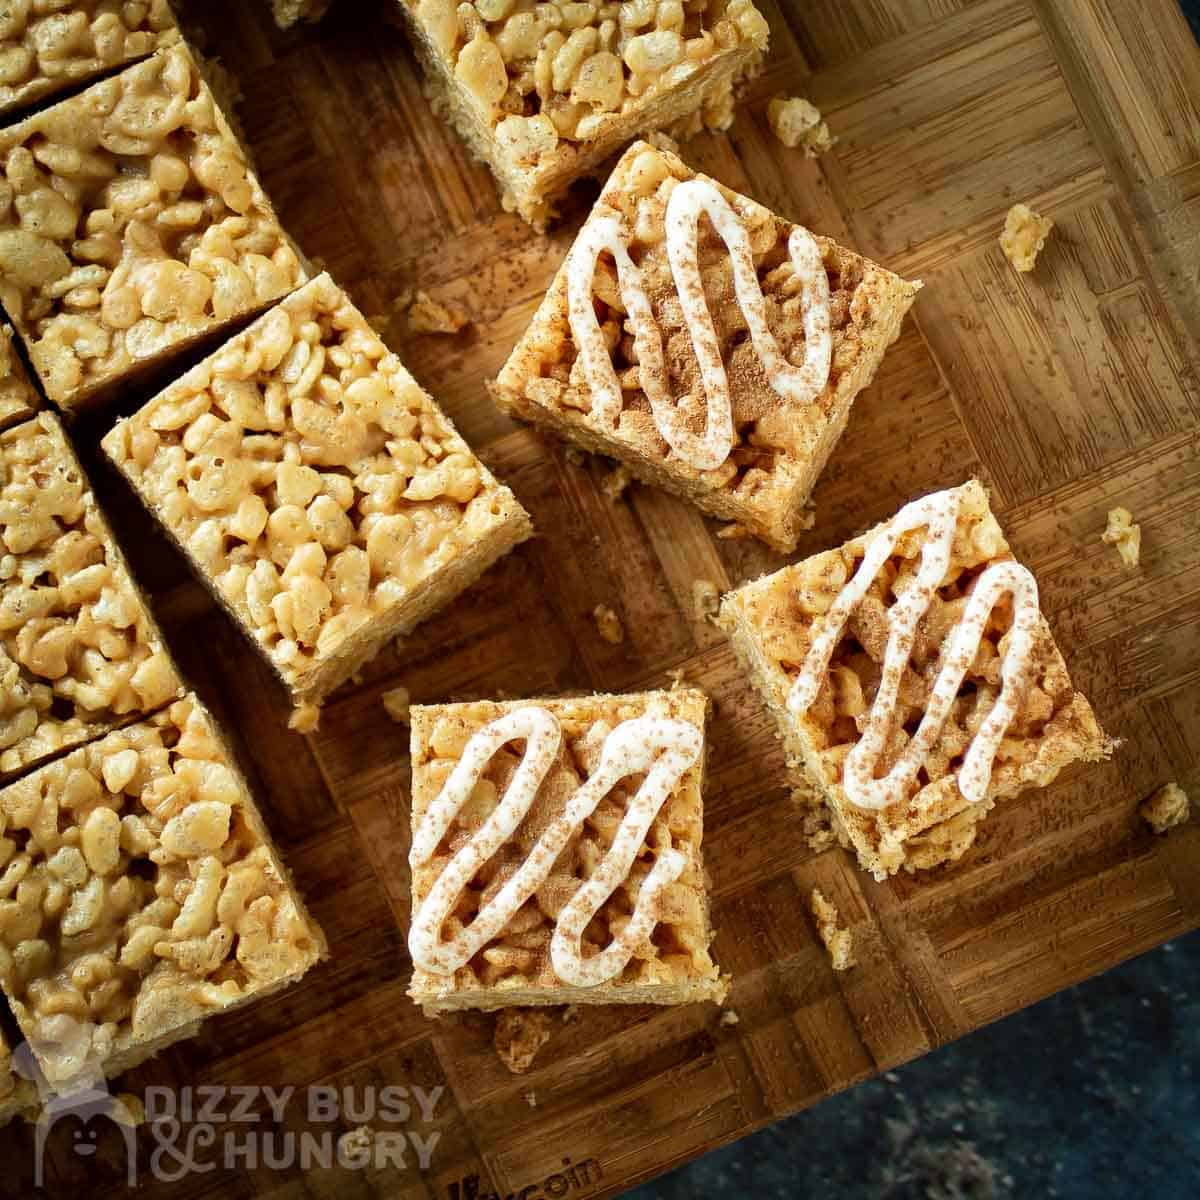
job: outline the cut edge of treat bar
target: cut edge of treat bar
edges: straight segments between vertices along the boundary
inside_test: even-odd
[[[428,1017],[464,1010],[489,1011],[506,1008],[532,1006],[634,1004],[676,1005],[708,1001],[720,1004],[726,998],[731,982],[708,953],[712,973],[667,984],[606,983],[590,989],[565,985],[518,987],[456,987],[452,980],[415,968],[408,993]],[[547,697],[508,701],[476,701],[411,706],[410,754],[418,759],[440,716],[466,711],[474,718],[482,707],[490,711],[487,721],[521,708],[541,706],[558,715],[570,715],[580,720],[594,711],[596,720],[604,719],[606,709],[633,705],[644,711],[655,701],[667,700],[673,711],[705,732],[709,703],[707,695],[698,688],[682,687],[670,690],[620,694],[595,694],[577,697]],[[705,733],[705,753],[677,785],[694,790],[694,803],[699,811],[700,841],[693,847],[700,876],[701,909],[704,931],[709,949],[715,936],[711,915],[711,900],[703,856],[703,790],[708,740]],[[419,906],[414,882],[413,911]],[[415,828],[419,816],[413,807],[412,822]]]
[[[675,457],[664,460],[647,456],[627,440],[598,431],[582,410],[541,402],[528,395],[530,347],[537,343],[539,333],[558,323],[565,308],[567,257],[563,262],[527,328],[495,380],[486,385],[495,403],[510,416],[525,420],[591,452],[620,460],[638,479],[684,498],[710,516],[738,523],[777,550],[790,554],[810,520],[805,504],[849,420],[855,401],[873,380],[890,347],[899,337],[903,322],[922,285],[906,279],[829,238],[815,235],[819,244],[834,245],[857,260],[878,295],[862,337],[856,361],[837,381],[832,405],[813,453],[803,460],[779,453],[786,466],[778,468],[758,501],[741,499],[729,488],[711,484],[702,473]],[[726,197],[739,194],[691,167],[669,151],[641,141],[633,144],[618,161],[593,210],[624,189],[624,174],[641,153],[650,152],[665,159],[676,177],[697,178],[713,183]]]
[[[788,709],[792,678],[765,654],[744,606],[748,599],[800,564],[792,564],[743,585],[722,597],[718,620],[751,683],[772,713],[789,768],[803,785],[815,788],[829,810],[838,841],[854,850],[862,867],[881,880],[903,868],[910,873],[957,861],[974,843],[980,821],[1000,802],[1052,783],[1065,768],[1080,763],[1094,763],[1109,758],[1118,745],[1099,725],[1088,700],[1072,684],[1071,713],[1081,733],[1068,754],[1043,764],[1044,776],[1038,780],[1022,781],[1015,787],[971,804],[955,787],[952,798],[915,814],[907,812],[899,821],[882,822],[877,814],[848,804],[846,812],[835,788],[828,783],[822,757]],[[1067,670],[1057,643],[1043,613],[1040,617],[1041,630],[1056,660]],[[887,524],[885,520],[850,541],[865,539]],[[968,480],[964,487],[975,486],[988,495],[978,480]]]
[[[25,422],[35,416],[41,407],[41,400],[35,385],[30,378],[20,354],[14,330],[7,323],[0,323],[0,363],[7,362],[9,368],[7,377],[0,376],[0,388],[8,386],[16,396],[7,403],[0,397],[0,432]]]
[[[302,979],[313,967],[330,956],[324,931],[312,916],[273,838],[223,729],[196,694],[190,692],[174,703],[191,705],[191,711],[199,713],[236,782],[241,811],[259,846],[264,847],[284,894],[291,898],[312,942],[312,952],[304,956],[300,966],[273,979],[250,982],[240,996],[201,1010],[195,1001],[185,1006],[170,1023],[138,1037],[126,1021],[114,1041],[112,1050],[97,1066],[111,1079],[143,1063],[176,1043],[194,1036],[208,1019],[231,1012],[281,991]],[[4,998],[43,1067],[56,1079],[55,1066],[38,1054],[36,1020],[28,1006],[5,991]],[[55,762],[0,788],[0,797],[10,796],[15,792],[37,788],[39,772],[59,764]],[[172,720],[169,706],[135,724]],[[75,748],[72,755],[102,747],[103,738]],[[144,985],[153,974],[153,970],[140,981]],[[107,736],[119,735],[123,730],[112,730]]]
[[[68,421],[109,404],[123,388],[153,380],[172,363],[210,344],[214,345],[238,327],[257,318],[309,280],[312,274],[306,257],[285,230],[271,200],[263,188],[244,145],[235,132],[206,79],[196,56],[181,36],[111,74],[114,79],[147,69],[150,64],[171,54],[187,58],[199,89],[208,95],[219,135],[234,145],[245,164],[254,195],[254,205],[274,219],[281,240],[290,247],[297,261],[297,275],[291,286],[277,295],[259,300],[223,318],[206,316],[187,325],[185,332],[150,355],[135,361],[122,373],[85,381],[65,392],[49,384],[42,360],[52,356],[22,318],[9,314],[26,347],[31,364],[47,396]],[[30,114],[0,130],[0,148],[8,148],[23,142],[26,128],[35,127],[45,114],[63,106],[82,104],[92,89],[108,82],[101,78],[76,93],[52,102],[47,108]],[[176,317],[173,324],[182,328],[182,322]]]
[[[574,181],[600,174],[629,140],[659,132],[685,137],[681,126],[713,98],[727,91],[733,92],[760,69],[766,50],[747,39],[717,52],[684,85],[626,113],[613,113],[596,137],[577,142],[561,138],[548,160],[528,167],[511,157],[483,119],[406,0],[391,0],[398,7],[425,77],[426,93],[436,114],[458,134],[474,158],[489,167],[500,188],[503,207],[520,215],[528,223],[542,231],[557,215],[557,204]]]
[[[54,438],[63,457],[70,463],[85,485],[90,512],[96,522],[104,548],[105,559],[121,577],[139,606],[154,646],[166,656],[175,680],[175,692],[160,704],[85,722],[87,730],[74,740],[21,761],[16,767],[0,769],[0,789],[41,768],[120,729],[146,719],[168,708],[187,694],[187,687],[154,614],[147,595],[137,581],[97,500],[90,480],[65,432],[61,418],[50,410],[43,410],[28,421],[0,432],[0,437],[7,439],[19,436],[25,428],[37,426]],[[23,677],[27,675],[26,669],[17,663]],[[1,644],[0,653],[8,657]],[[39,676],[34,682],[44,682]]]

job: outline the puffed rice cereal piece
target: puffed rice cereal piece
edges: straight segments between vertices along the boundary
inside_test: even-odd
[[[1139,813],[1156,834],[1164,834],[1170,829],[1186,822],[1190,816],[1190,797],[1178,783],[1173,781],[1161,787],[1139,805]]]
[[[0,435],[0,781],[54,754],[163,707],[182,694],[182,684],[162,638],[100,512],[85,475],[55,416],[45,413]]]
[[[830,150],[836,141],[821,113],[809,100],[799,97],[786,98],[777,97],[768,102],[768,120],[773,133],[785,147],[793,149],[802,147],[807,157],[816,157]]]
[[[1124,565],[1129,568],[1136,568],[1140,562],[1141,528],[1139,524],[1134,523],[1132,513],[1125,507],[1115,507],[1107,514],[1107,526],[1100,538],[1105,544],[1115,546]]]
[[[181,1037],[192,1036],[203,1019],[289,985],[307,972],[325,953],[325,940],[297,895],[244,781],[209,714],[191,694],[143,722],[109,734],[0,790],[0,833],[9,849],[0,902],[0,985],[47,1078],[61,1087],[91,1058],[113,1077]],[[71,1037],[60,1036],[69,1021]]]
[[[445,604],[531,531],[528,517],[507,488],[498,483],[330,277],[322,274],[278,305],[115,428],[103,439],[103,448],[191,560],[199,575],[258,645],[290,692],[298,713],[292,727],[311,733],[320,701],[386,644]]]
[[[0,132],[0,299],[29,348],[32,363],[50,398],[67,410],[99,402],[119,384],[142,374],[215,330],[261,310],[303,282],[305,270],[186,47],[178,45]]]
[[[1042,216],[1023,203],[1012,205],[1006,216],[1005,226],[999,240],[1002,250],[1014,268],[1019,272],[1028,273],[1034,269],[1037,258],[1054,226],[1054,220]]]

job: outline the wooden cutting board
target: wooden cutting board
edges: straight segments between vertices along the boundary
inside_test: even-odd
[[[529,509],[541,533],[417,635],[382,655],[329,706],[317,736],[292,736],[267,672],[110,477],[100,484],[187,670],[236,736],[270,823],[329,937],[333,957],[300,987],[221,1020],[126,1079],[130,1092],[152,1085],[336,1086],[359,1100],[382,1085],[445,1089],[423,1134],[441,1135],[424,1174],[410,1149],[405,1168],[212,1170],[171,1185],[148,1178],[153,1139],[140,1133],[141,1178],[149,1196],[607,1197],[1200,924],[1200,827],[1154,839],[1135,812],[1138,801],[1169,778],[1200,789],[1200,56],[1172,0],[767,0],[773,56],[731,133],[690,143],[685,157],[722,181],[926,284],[912,319],[856,412],[815,493],[817,520],[800,553],[835,545],[917,494],[982,475],[1016,551],[1038,573],[1045,607],[1076,678],[1123,747],[1115,760],[1000,808],[983,826],[978,844],[955,867],[875,884],[840,850],[812,853],[790,802],[772,726],[718,632],[692,612],[693,579],[731,586],[778,563],[757,544],[715,539],[715,527],[679,501],[639,487],[615,503],[603,494],[604,464],[582,464],[498,414],[483,391],[534,310],[595,190],[581,190],[574,218],[543,238],[500,210],[490,177],[432,115],[404,39],[367,5],[341,0],[323,26],[280,36],[250,0],[214,0],[199,6],[209,43],[241,80],[246,136],[286,225],[370,313],[388,317],[387,339]],[[733,1027],[713,1008],[601,1010],[561,1023],[528,1076],[512,1077],[492,1054],[490,1017],[428,1023],[407,999],[407,735],[384,714],[380,694],[403,682],[416,700],[661,687],[679,670],[715,698],[705,848],[714,886],[717,959],[733,976]],[[815,163],[780,147],[765,125],[765,100],[779,92],[812,97],[840,139],[834,153]],[[995,243],[1007,207],[1020,199],[1053,216],[1058,226],[1033,276],[1014,274]],[[120,1143],[85,1161],[57,1136],[48,1167],[57,1191],[124,1195]],[[857,941],[859,966],[835,976],[805,909],[814,884],[837,902]],[[466,308],[473,324],[458,337],[413,334],[392,301],[413,286]],[[1126,504],[1143,526],[1142,566],[1129,571],[1099,538],[1108,508]],[[19,1127],[3,1134],[3,1192],[28,1193],[33,1134]],[[394,1128],[369,1112],[315,1125],[297,1098],[284,1117],[290,1132]],[[589,616],[598,603],[620,613],[626,640],[605,643]]]

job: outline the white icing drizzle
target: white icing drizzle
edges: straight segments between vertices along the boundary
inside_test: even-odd
[[[729,383],[698,265],[698,227],[701,214],[706,212],[729,251],[737,296],[755,349],[772,388],[794,404],[809,404],[823,391],[829,378],[832,350],[829,284],[818,245],[808,230],[795,226],[788,240],[789,254],[801,287],[801,304],[805,334],[805,362],[797,367],[787,361],[768,325],[766,302],[758,279],[749,238],[741,218],[711,182],[695,179],[679,183],[672,191],[665,216],[667,250],[679,300],[700,369],[707,405],[706,428],[701,436],[688,429],[668,388],[661,336],[641,272],[628,253],[621,221],[609,215],[595,219],[583,229],[567,261],[568,318],[592,399],[592,415],[598,421],[615,428],[623,406],[622,391],[594,309],[593,280],[598,257],[606,249],[614,258],[619,286],[638,354],[640,384],[649,399],[656,425],[675,454],[700,471],[719,468],[733,449],[735,439]]]
[[[888,774],[877,780],[874,772],[888,740],[903,673],[909,662],[917,630],[949,568],[962,490],[956,489],[933,494],[906,506],[871,538],[860,566],[824,617],[789,696],[788,709],[798,718],[812,706],[826,677],[832,655],[849,620],[903,535],[924,526],[928,529],[918,571],[888,611],[889,632],[879,687],[858,741],[846,758],[842,783],[850,800],[861,809],[881,809],[904,798],[917,780],[917,774],[937,742],[965,676],[978,651],[989,615],[1003,596],[1012,596],[1013,620],[1001,668],[1001,692],[969,746],[957,775],[957,785],[964,798],[975,804],[986,797],[996,753],[1014,717],[1031,663],[1039,621],[1038,589],[1032,573],[1012,560],[992,564],[979,575],[960,621],[941,648],[939,668],[919,727]]]
[[[511,740],[526,739],[526,751],[500,803],[472,838],[452,858],[413,917],[408,946],[415,965],[434,974],[452,974],[496,937],[548,876],[573,834],[617,783],[633,773],[646,776],[628,806],[607,854],[559,915],[551,943],[551,960],[556,975],[568,985],[591,988],[619,974],[658,921],[658,896],[687,867],[687,856],[672,848],[661,851],[641,886],[631,919],[606,948],[585,960],[580,947],[583,931],[604,902],[628,876],[653,821],[683,774],[698,760],[703,747],[701,731],[687,722],[645,716],[623,722],[604,739],[597,768],[547,827],[523,864],[463,930],[447,941],[441,940],[441,928],[471,879],[514,833],[527,814],[561,747],[561,727],[552,712],[532,705],[495,720],[474,734],[440,792],[422,818],[409,857],[413,870],[429,862],[495,753]]]

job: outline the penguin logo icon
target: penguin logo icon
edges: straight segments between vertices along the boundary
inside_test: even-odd
[[[102,1121],[117,1126],[126,1148],[126,1179],[129,1189],[137,1185],[136,1118],[129,1105],[109,1092],[104,1075],[93,1055],[86,1052],[70,1061],[70,1069],[49,1080],[42,1062],[62,1064],[61,1050],[67,1046],[91,1048],[90,1030],[65,1014],[58,1014],[51,1044],[33,1046],[25,1041],[13,1053],[13,1066],[18,1074],[36,1086],[42,1104],[35,1128],[35,1187],[44,1187],[45,1149],[54,1126],[70,1121],[76,1124],[72,1146],[73,1153],[86,1160],[97,1155]]]

